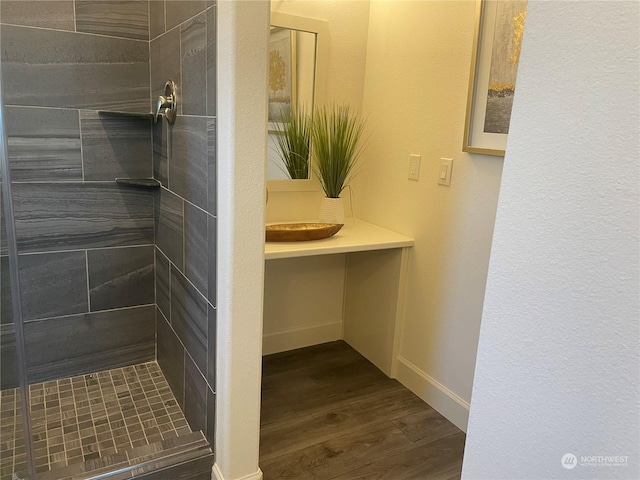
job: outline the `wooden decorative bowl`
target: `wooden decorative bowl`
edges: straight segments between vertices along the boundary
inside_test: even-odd
[[[342,228],[344,224],[316,223],[296,223],[292,224],[279,224],[266,226],[266,242],[289,242],[317,240],[327,238],[332,236]]]

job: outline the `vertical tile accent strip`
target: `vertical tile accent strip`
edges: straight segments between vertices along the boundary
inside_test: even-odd
[[[215,388],[216,384],[216,349],[217,313],[215,309],[208,305],[208,337],[207,360],[208,361],[207,368],[207,381],[212,388]]]
[[[3,390],[17,387],[19,381],[17,377],[17,367],[16,363],[17,354],[15,342],[15,331],[13,323],[4,323],[0,325],[0,390]]]
[[[215,439],[215,393],[209,388],[207,388],[207,424],[205,434],[211,445],[213,450],[215,451],[215,447],[214,443]]]
[[[207,213],[185,202],[184,233],[185,231],[185,260],[184,271],[187,277],[203,295],[207,295],[208,273],[209,262],[208,259],[207,237],[208,233],[207,224]]]
[[[216,146],[216,119],[210,117],[207,121],[207,178],[208,182],[207,189],[207,211],[214,216],[217,215],[217,161],[216,157],[217,153]]]
[[[152,155],[151,134],[151,119],[143,117],[107,114],[94,111],[81,111],[80,116],[82,132],[82,146],[84,165],[84,180],[103,181],[111,181],[117,178],[147,178],[151,176]]]
[[[155,274],[156,282],[156,305],[168,321],[170,318],[170,306],[169,261],[159,249],[155,247],[155,262],[156,270]]]
[[[142,40],[149,40],[149,11],[148,0],[129,0],[125,1],[115,0],[75,0],[76,30],[82,32],[91,33]]]
[[[0,256],[0,324],[8,324],[13,323],[13,317],[11,291],[10,274],[9,269],[8,256]]]
[[[182,95],[181,90],[182,82],[180,70],[180,29],[175,29],[165,33],[150,42],[149,55],[151,87],[151,109],[155,109],[155,103],[159,95],[164,94],[164,87],[167,80],[173,80],[177,85],[179,95]]]
[[[155,300],[154,295],[154,246],[141,246],[123,248],[92,250],[88,251],[88,263],[91,306],[92,311],[104,310],[132,306],[153,304]]]
[[[157,311],[157,334],[158,362],[181,408],[184,408],[184,350],[178,338],[161,312]]]
[[[217,73],[216,69],[217,53],[216,46],[217,24],[217,7],[212,7],[207,10],[207,116],[217,116],[217,100],[216,96],[217,88]]]
[[[171,324],[183,344],[201,371],[206,371],[207,365],[207,348],[208,344],[207,337],[208,321],[207,302],[179,271],[171,266]]]
[[[77,112],[72,110],[24,107],[6,107],[6,130],[12,177],[12,181],[65,181],[82,180],[82,165],[80,135]]]
[[[207,73],[207,62],[206,57],[207,37],[206,12],[197,16],[181,25],[181,46],[182,96],[181,107],[183,115],[206,115]]]
[[[185,385],[184,414],[190,426],[193,431],[206,431],[207,411],[207,389],[205,380],[201,373],[188,355],[185,357]]]
[[[156,192],[155,211],[155,237],[157,246],[178,268],[183,269],[183,229],[184,225],[183,210],[183,200],[168,190],[161,188]]]
[[[149,31],[150,40],[154,39],[165,32],[165,11],[164,0],[149,0],[149,25],[150,33]]]
[[[208,293],[207,293],[209,302],[215,306],[217,306],[217,278],[216,274],[217,270],[217,219],[209,214],[207,217],[207,226],[208,230],[207,241],[208,256],[207,256],[209,264],[208,269]]]
[[[179,116],[171,131],[169,165],[169,185],[171,190],[185,199],[206,210],[207,206],[208,174],[208,157],[207,118],[201,117]]]
[[[163,186],[168,188],[168,135],[168,123],[164,121],[159,121],[153,125],[153,177],[160,182]]]

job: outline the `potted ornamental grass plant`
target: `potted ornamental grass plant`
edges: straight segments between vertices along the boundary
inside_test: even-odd
[[[282,162],[281,168],[292,179],[309,179],[309,164],[311,132],[311,119],[304,107],[298,107],[292,111],[283,112],[281,116],[282,121],[275,124],[275,128],[277,149],[277,153]]]
[[[314,170],[326,195],[321,206],[320,221],[328,223],[344,223],[344,207],[343,200],[340,195],[356,173],[358,162],[362,149],[361,139],[365,125],[365,120],[353,112],[348,105],[334,105],[318,108],[313,116],[313,120],[311,132],[311,146],[315,164]]]

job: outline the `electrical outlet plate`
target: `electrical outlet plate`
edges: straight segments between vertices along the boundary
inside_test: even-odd
[[[438,171],[438,185],[450,186],[451,179],[452,167],[453,159],[449,158],[441,158],[440,161],[441,161],[439,170]]]

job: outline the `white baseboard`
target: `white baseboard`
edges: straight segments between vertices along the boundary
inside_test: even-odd
[[[212,480],[263,480],[263,473],[259,468],[257,472],[251,474],[240,477],[237,477],[232,479],[224,476],[221,471],[217,463],[214,463],[212,470]]]
[[[398,359],[397,380],[409,389],[459,428],[466,433],[469,416],[470,404],[420,369],[415,365],[400,355]]]
[[[263,355],[267,355],[328,342],[338,340],[342,338],[342,322],[333,322],[323,324],[294,328],[266,334],[263,335],[263,347],[262,351]]]

